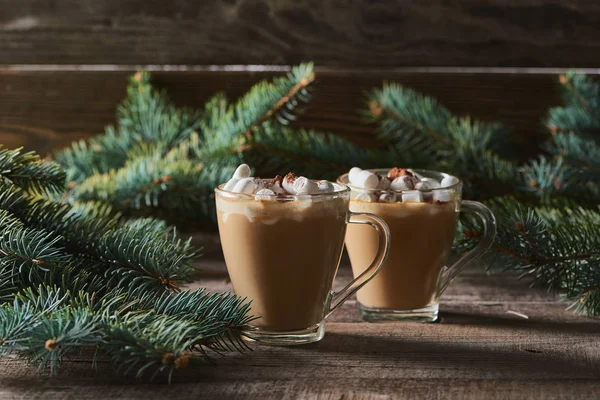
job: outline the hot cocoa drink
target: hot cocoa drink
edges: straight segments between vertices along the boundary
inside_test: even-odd
[[[261,179],[249,177],[249,170],[245,165],[240,167],[230,182],[217,191],[216,200],[219,230],[226,263],[235,293],[251,300],[251,314],[259,317],[252,323],[255,328],[271,333],[309,331],[318,329],[329,310],[333,282],[341,257],[348,218],[349,190],[344,186],[324,181],[313,181],[290,173],[283,178]],[[366,270],[378,255],[376,250],[365,268]],[[373,246],[378,247],[379,237],[375,232]]]
[[[452,203],[368,203],[360,201],[351,201],[351,211],[373,213],[385,220],[389,227],[392,237],[392,243],[387,261],[378,275],[357,293],[359,302],[369,308],[399,310],[410,310],[426,308],[435,302],[437,281],[441,270],[446,263],[452,245],[457,219],[456,204]],[[362,226],[352,226],[347,229],[346,244],[355,274],[360,273],[373,255],[377,245],[377,239],[370,230]]]
[[[425,171],[415,171],[397,168],[371,171],[353,168],[350,173],[340,177],[340,182],[349,184],[352,189],[350,210],[354,212],[370,212],[382,218],[390,228],[392,240],[389,257],[378,275],[357,293],[363,318],[368,320],[387,319],[414,319],[431,321],[437,318],[439,296],[451,278],[463,266],[456,264],[451,274],[444,274],[451,249],[456,229],[458,212],[473,208],[479,214],[493,222],[493,218],[485,206],[470,202],[461,203],[461,185],[458,179],[447,174]],[[347,229],[346,244],[354,274],[360,274],[373,256],[377,245],[376,239],[369,230],[355,224]],[[468,261],[482,253],[480,249],[469,257]]]
[[[233,201],[221,196],[217,201],[219,229],[225,257],[234,290],[238,295],[252,300],[252,314],[261,317],[253,324],[274,331],[300,330],[317,324],[324,318],[323,314],[342,251],[346,226],[346,214],[347,206],[342,198],[327,202],[285,201]],[[375,243],[379,239],[375,233]]]

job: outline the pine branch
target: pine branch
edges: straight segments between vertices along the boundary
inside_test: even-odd
[[[160,294],[168,290],[178,290],[180,284],[191,280],[191,275],[194,269],[188,261],[196,255],[190,252],[189,246],[183,247],[179,242],[145,234],[141,235],[135,226],[129,225],[110,231],[103,236],[98,247],[99,255],[111,265],[105,272],[108,283],[111,287],[127,289],[131,295],[137,296],[147,292]]]
[[[67,172],[67,180],[74,183],[83,181],[84,179],[97,173],[104,173],[121,166],[125,161],[127,157],[127,152],[135,143],[135,138],[131,136],[124,130],[119,131],[112,127],[108,127],[104,133],[88,140],[87,142],[82,140],[72,143],[70,147],[55,154],[55,159]]]
[[[585,75],[577,73],[573,71],[569,71],[568,73],[559,77],[561,85],[563,101],[567,104],[563,107],[556,107],[549,110],[546,122],[546,125],[553,134],[572,131],[578,134],[588,134],[597,133],[600,129],[600,85]]]
[[[65,172],[56,164],[49,162],[42,162],[34,152],[22,153],[21,148],[14,150],[0,149],[0,177],[12,184],[19,186],[25,190],[52,191],[63,189],[65,182]]]
[[[55,374],[61,362],[65,356],[76,349],[84,347],[94,348],[103,337],[102,331],[99,325],[99,316],[87,309],[74,308],[55,311],[48,315],[41,315],[36,325],[28,330],[26,339],[23,344],[27,351],[21,351],[31,364],[36,365],[42,371],[49,368],[51,374]]]
[[[252,139],[255,130],[268,121],[273,121],[286,126],[290,120],[295,120],[294,112],[301,103],[307,103],[310,99],[310,94],[308,90],[315,78],[312,62],[295,67],[284,77],[276,78],[271,82],[263,81],[252,87],[250,91],[229,108],[226,114],[221,117],[218,127],[213,133],[205,136],[204,140],[210,146],[211,140],[222,140],[231,141],[236,140],[240,143]]]
[[[193,269],[188,261],[198,253],[186,242],[182,242],[174,235],[170,238],[158,237],[155,231],[146,232],[138,230],[139,225],[129,224],[118,227],[119,223],[115,216],[100,218],[98,213],[81,214],[81,209],[73,211],[72,205],[55,203],[42,199],[29,201],[24,193],[20,193],[12,186],[0,193],[0,207],[14,213],[29,227],[50,232],[46,240],[54,239],[53,244],[58,244],[71,254],[85,258],[91,273],[104,276],[108,285],[113,288],[124,288],[136,293],[145,290],[161,293],[165,290],[174,290],[180,285],[189,280]],[[20,237],[18,242],[21,247],[26,238]],[[41,238],[35,237],[40,242]]]
[[[179,109],[173,106],[165,92],[157,90],[150,85],[150,74],[143,71],[137,73],[130,78],[130,83],[127,89],[128,96],[119,106],[117,110],[117,118],[120,127],[124,129],[138,142],[155,142],[160,143],[167,149],[174,147],[186,140],[198,128],[201,115],[198,111],[187,109]]]
[[[541,156],[538,160],[532,160],[522,168],[523,179],[527,183],[528,187],[524,187],[523,191],[532,193],[540,199],[542,204],[548,204],[553,198],[562,197],[573,199],[582,204],[593,207],[600,202],[600,191],[598,185],[600,181],[600,176],[596,176],[585,171],[579,168],[575,168],[565,163],[563,157],[560,156],[553,159]]]
[[[527,208],[515,200],[509,198],[495,200],[487,204],[493,209],[498,223],[498,232],[494,246],[494,255],[489,257],[497,263],[506,265],[508,269],[521,272],[523,276],[528,276],[534,279],[535,284],[562,292],[565,300],[572,301],[576,311],[594,315],[600,314],[600,309],[595,306],[596,293],[600,286],[600,280],[597,271],[600,266],[600,213],[580,208],[572,209],[560,209],[544,207],[538,208]],[[466,229],[466,240],[476,242],[480,234],[478,228],[472,226]]]
[[[96,201],[109,204],[114,208],[126,215],[152,215],[166,219],[172,222],[182,222],[182,215],[188,221],[214,220],[213,192],[215,187],[229,178],[235,169],[235,164],[219,163],[214,165],[196,164],[189,159],[155,155],[148,158],[139,158],[129,162],[122,168],[108,174],[92,176],[74,189],[72,196],[79,201]]]
[[[80,182],[97,173],[107,173],[114,169],[122,167],[129,158],[129,151],[133,148],[151,143],[159,143],[164,153],[188,139],[200,125],[201,113],[190,109],[180,109],[173,106],[164,91],[157,90],[150,85],[150,75],[146,72],[139,72],[131,77],[127,91],[127,96],[117,108],[118,128],[108,127],[104,134],[94,137],[87,142],[81,141],[73,143],[71,147],[56,154],[56,160],[68,171],[68,180],[76,182]]]
[[[241,338],[244,328],[252,318],[248,317],[249,305],[243,300],[232,295],[224,294],[207,295],[201,290],[182,292],[176,295],[166,294],[156,300],[142,299],[141,306],[149,311],[140,313],[132,312],[122,319],[111,323],[108,328],[108,339],[103,349],[124,374],[136,369],[138,378],[148,370],[153,370],[154,375],[167,370],[170,378],[174,370],[186,368],[193,361],[205,356],[204,347],[218,351],[234,349],[241,351],[247,348]]]
[[[562,158],[568,163],[574,167],[579,168],[593,175],[600,175],[600,147],[595,140],[587,139],[577,135],[573,132],[565,134],[559,134],[554,136],[546,143],[545,148],[549,153]]]
[[[41,286],[38,290],[28,290],[16,297],[12,304],[0,307],[0,355],[10,354],[25,358],[42,370],[47,368],[54,374],[64,357],[83,348],[98,349],[100,356],[107,355],[120,373],[128,374],[133,370],[138,378],[150,371],[155,375],[166,370],[170,376],[175,370],[186,368],[191,361],[206,358],[205,348],[219,351],[228,349],[245,350],[246,346],[241,339],[243,331],[252,318],[248,316],[249,304],[231,294],[205,294],[203,290],[182,292],[176,295],[166,293],[153,300],[149,294],[145,294],[135,307],[121,307],[123,296],[109,294],[97,301],[87,292],[64,292],[57,288]]]
[[[433,146],[431,152],[439,151],[445,145],[450,145],[451,141],[448,126],[452,118],[451,113],[442,105],[432,98],[424,96],[412,90],[393,83],[385,82],[382,89],[376,89],[371,92],[368,99],[368,111],[364,113],[368,121],[379,123],[379,135],[381,139],[390,142],[404,143],[413,141],[418,137],[422,140],[426,140]]]

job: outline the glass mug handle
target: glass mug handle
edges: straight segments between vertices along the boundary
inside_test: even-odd
[[[334,310],[344,303],[348,298],[354,294],[377,274],[386,260],[389,252],[391,236],[389,228],[385,222],[380,218],[373,214],[367,213],[355,213],[348,211],[347,218],[347,223],[352,224],[362,224],[369,225],[377,231],[379,238],[378,248],[376,256],[374,260],[368,268],[339,292],[331,291],[331,296],[329,309],[327,316],[331,314]]]
[[[486,206],[478,202],[465,200],[461,202],[461,212],[473,213],[481,219],[483,224],[483,234],[475,248],[464,255],[450,267],[444,266],[439,275],[437,286],[437,298],[441,295],[452,281],[463,269],[485,253],[491,247],[496,235],[496,220],[491,210]]]

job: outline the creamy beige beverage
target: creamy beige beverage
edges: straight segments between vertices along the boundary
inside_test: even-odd
[[[236,294],[251,300],[251,314],[261,317],[251,324],[269,331],[296,331],[317,325],[323,320],[332,285],[341,256],[346,226],[347,198],[309,197],[293,201],[261,200],[251,199],[243,200],[217,196],[218,225],[225,258],[231,280]],[[375,233],[374,242],[379,241]]]
[[[456,177],[440,172],[394,168],[387,170],[365,170],[355,167],[339,178],[339,182],[348,183],[352,190],[350,211],[371,213],[383,219],[389,227],[392,241],[388,258],[379,274],[357,293],[362,318],[369,321],[406,319],[425,321],[437,320],[439,297],[454,275],[469,262],[482,253],[482,247],[460,262],[448,267],[447,262],[454,238],[459,212],[465,208],[480,215],[486,214],[485,206],[462,202],[461,197],[462,184]],[[368,265],[376,250],[377,242],[370,231],[362,226],[354,225],[348,228],[345,242],[355,276],[361,273]],[[487,230],[487,240],[491,232]]]
[[[453,241],[457,220],[457,201],[437,202],[370,202],[351,200],[349,209],[354,212],[366,212],[375,214],[384,220],[390,228],[392,241],[388,258],[379,274],[357,292],[358,301],[365,307],[377,309],[402,310],[412,310],[425,308],[436,302],[437,290],[436,285],[440,271],[446,263]],[[352,225],[347,229],[346,244],[355,277],[368,267],[377,250],[378,240],[373,231],[364,226]]]

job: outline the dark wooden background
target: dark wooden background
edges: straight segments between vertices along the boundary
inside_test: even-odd
[[[437,0],[425,1],[403,0],[202,0],[51,0],[0,0],[0,64],[173,64],[196,65],[257,64],[290,64],[313,58],[319,65],[346,67],[351,66],[393,67],[404,66],[567,67],[598,67],[600,44],[597,24],[600,19],[600,4],[592,0]]]
[[[412,1],[230,0],[224,1],[164,0],[0,0],[0,142],[8,147],[24,146],[46,154],[77,139],[91,136],[113,122],[116,103],[124,96],[127,75],[142,67],[156,71],[156,84],[169,90],[177,104],[199,106],[216,91],[225,91],[234,98],[260,79],[281,73],[282,66],[313,59],[319,67],[315,98],[300,124],[338,133],[360,143],[369,143],[374,127],[364,126],[355,111],[364,106],[364,92],[386,80],[394,80],[438,98],[454,112],[506,123],[514,130],[516,157],[522,159],[535,153],[546,134],[540,122],[548,107],[559,104],[556,75],[570,67],[584,67],[595,73],[600,64],[600,37],[596,22],[600,20],[600,5],[593,1],[525,0],[517,2],[472,0],[416,2]]]

